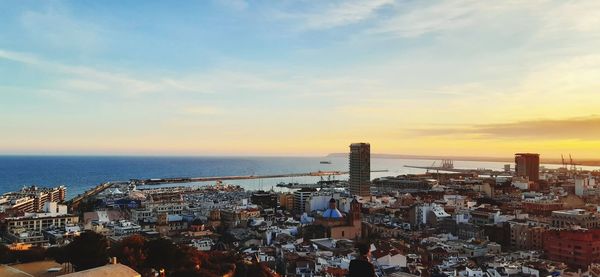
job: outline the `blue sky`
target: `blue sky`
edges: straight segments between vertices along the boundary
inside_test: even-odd
[[[383,0],[361,1],[67,1],[0,1],[0,129],[0,154],[72,154],[311,155],[345,151],[351,141],[370,141],[377,153],[503,155],[526,150],[556,155],[569,151],[585,157],[600,157],[600,147],[597,112],[600,83],[600,3],[596,1],[403,1]]]

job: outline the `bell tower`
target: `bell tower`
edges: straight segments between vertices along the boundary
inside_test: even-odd
[[[349,217],[351,222],[350,222],[353,226],[358,220],[358,224],[360,224],[360,220],[361,214],[360,216],[362,204],[360,202],[359,203],[355,197],[350,204],[350,209],[349,214],[350,212],[350,217]]]

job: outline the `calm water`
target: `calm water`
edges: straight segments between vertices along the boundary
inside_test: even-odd
[[[0,193],[16,190],[25,185],[51,186],[64,185],[68,186],[68,198],[72,197],[98,184],[108,181],[122,181],[137,178],[197,177],[239,175],[254,175],[311,172],[321,170],[333,170],[348,171],[348,162],[346,158],[266,157],[101,157],[61,156],[0,156]],[[404,165],[430,166],[434,160],[376,159],[372,159],[371,164],[372,170],[390,170],[386,173],[373,173],[372,178],[384,176],[412,173],[421,173],[425,170],[405,168]],[[292,178],[226,181],[231,184],[238,184],[248,189],[268,189],[280,182],[297,182],[301,183],[318,181],[319,177],[297,177]],[[454,161],[455,168],[484,168],[502,170],[504,163],[499,162],[482,162]],[[333,164],[320,164],[320,160],[328,160]],[[335,177],[341,179],[347,179],[347,175]],[[557,167],[550,164],[548,167]]]

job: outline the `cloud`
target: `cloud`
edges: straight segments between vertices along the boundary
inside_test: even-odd
[[[526,2],[518,1],[486,2],[470,0],[428,1],[372,0],[368,1],[354,0],[346,1],[324,1],[310,6],[291,1],[297,5],[280,6],[273,9],[272,16],[276,19],[289,20],[298,24],[301,30],[323,30],[366,22],[367,34],[385,34],[404,37],[410,37],[419,36],[427,33],[461,28],[467,26],[477,26],[478,21],[484,20],[507,11],[512,11],[524,8],[532,9],[543,0]]]
[[[30,54],[4,50],[0,49],[0,59],[3,59],[28,65],[51,73],[67,75],[58,82],[62,84],[61,89],[74,90],[79,92],[92,91],[108,91],[113,90],[130,95],[140,94],[146,92],[155,91],[161,87],[167,88],[160,82],[156,82],[134,78],[122,73],[99,70],[91,67],[70,65],[41,59],[34,55]]]
[[[39,89],[47,91],[62,91],[62,96],[66,93],[77,94],[86,93],[103,94],[120,97],[135,98],[156,94],[186,96],[182,99],[193,99],[192,95],[209,95],[222,94],[227,95],[261,97],[267,95],[274,97],[285,97],[291,100],[321,99],[329,97],[353,96],[353,100],[357,101],[379,95],[386,91],[385,84],[378,80],[361,77],[339,77],[335,75],[301,75],[296,72],[285,70],[277,71],[263,68],[259,69],[254,65],[230,65],[226,68],[215,68],[210,70],[174,75],[165,74],[158,76],[152,74],[143,76],[117,69],[100,69],[88,66],[73,65],[47,60],[31,54],[0,49],[0,60],[7,60],[23,64],[51,75],[55,75],[53,83]]]
[[[390,16],[377,21],[366,33],[370,34],[385,35],[395,37],[411,38],[434,33],[446,33],[463,29],[480,30],[495,26],[510,29],[513,23],[521,24],[523,28],[533,30],[532,37],[555,35],[563,36],[573,32],[593,33],[600,31],[600,2],[593,0],[570,2],[547,0],[525,1],[493,1],[461,0],[450,0],[447,1],[409,2],[395,5]]]
[[[402,37],[413,37],[432,32],[455,29],[466,26],[474,22],[479,13],[483,12],[484,8],[493,5],[492,3],[487,3],[476,1],[444,1],[440,3],[422,7],[405,5],[387,20],[383,20],[370,30],[371,33],[380,34],[389,34],[398,35]]]
[[[21,16],[20,21],[28,35],[38,42],[48,46],[66,49],[76,49],[79,51],[88,51],[100,48],[104,45],[104,41],[103,37],[108,34],[101,26],[84,21],[76,19],[63,7],[53,2],[43,12],[33,11],[25,11]]]
[[[570,2],[572,1],[563,2],[559,5],[555,5],[552,9],[542,15],[546,23],[542,31],[549,33],[567,31],[572,32],[595,33],[600,29],[600,2],[592,0],[587,1],[580,1]]]
[[[528,139],[551,140],[565,139],[586,140],[598,140],[600,137],[600,116],[592,115],[593,116],[562,119],[546,119],[493,124],[481,124],[469,126],[459,125],[453,128],[449,127],[439,127],[415,129],[408,131],[414,136],[437,137],[477,138],[484,139]]]
[[[323,5],[317,5],[308,11],[297,11],[298,9],[294,8],[294,11],[289,11],[279,10],[274,13],[276,18],[281,19],[285,19],[295,21],[299,23],[302,30],[322,30],[358,23],[376,15],[379,10],[394,3],[394,0],[370,0],[368,1],[354,0],[346,1],[329,2]]]
[[[530,73],[525,76],[522,82],[522,91],[537,94],[558,96],[591,95],[596,97],[600,89],[600,55],[596,54],[584,55],[576,55],[566,58],[551,60],[537,64]]]
[[[11,51],[0,49],[0,58],[26,64],[35,65],[42,64],[43,62],[38,59],[33,55],[30,54]]]
[[[104,70],[86,66],[72,65],[45,60],[31,54],[4,50],[0,49],[0,58],[20,63],[54,74],[60,75],[56,82],[59,86],[51,89],[68,91],[76,93],[86,92],[115,94],[120,96],[133,97],[155,93],[199,93],[203,94],[237,92],[268,92],[284,90],[290,86],[279,80],[277,76],[241,71],[217,69],[206,72],[193,72],[180,76],[151,76],[141,77],[118,70]]]

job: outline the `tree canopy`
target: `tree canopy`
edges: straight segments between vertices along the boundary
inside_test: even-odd
[[[103,235],[93,232],[84,232],[65,247],[65,255],[66,261],[70,262],[77,271],[98,267],[108,263],[108,244],[107,240]]]

